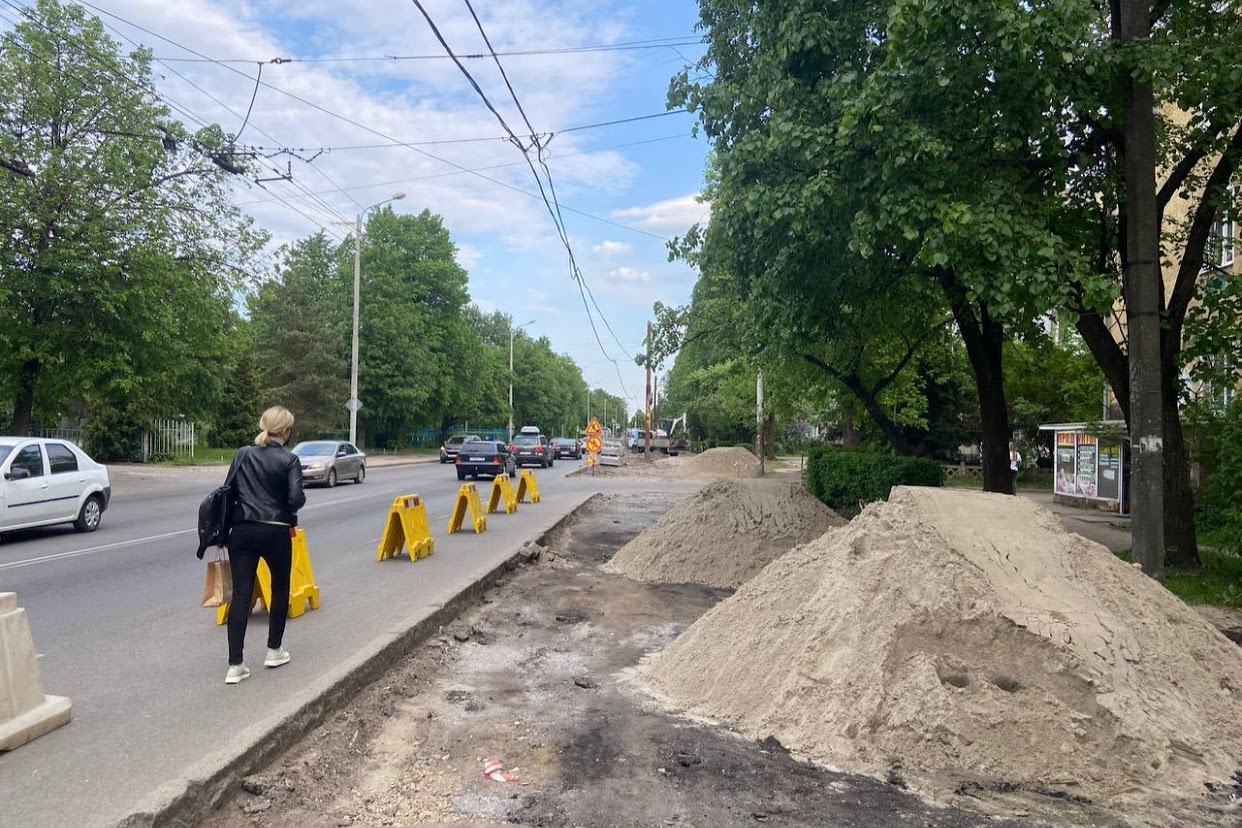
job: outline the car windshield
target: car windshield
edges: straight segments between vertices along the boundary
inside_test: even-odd
[[[322,456],[335,454],[337,445],[335,442],[319,441],[300,443],[292,449],[292,452],[300,456]]]
[[[11,445],[0,445],[0,463],[12,452],[13,446]]]
[[[463,444],[461,449],[463,453],[478,454],[488,454],[497,452],[495,444],[487,442],[473,440]]]
[[[558,438],[553,441],[556,445],[567,446],[571,446],[576,444],[576,441],[571,439],[565,438]]]
[[[462,435],[455,435],[448,438],[445,445],[452,446],[459,446],[467,442],[472,442],[477,440],[477,438],[469,437]]]
[[[537,435],[526,435],[518,434],[513,437],[513,441],[514,445],[523,446],[537,446],[540,442],[540,437]]]

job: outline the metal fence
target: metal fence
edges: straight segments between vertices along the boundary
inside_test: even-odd
[[[38,430],[38,436],[45,439],[68,440],[80,446],[83,444],[83,429],[79,427],[71,427],[69,428],[43,428]]]
[[[180,420],[156,420],[143,432],[141,462],[177,457],[194,458],[196,440],[196,427],[194,422]]]

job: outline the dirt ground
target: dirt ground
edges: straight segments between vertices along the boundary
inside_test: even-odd
[[[439,822],[491,825],[692,828],[760,825],[874,828],[897,826],[1008,828],[1046,823],[1020,821],[1033,813],[1053,814],[1065,806],[1081,815],[1091,806],[1004,788],[992,782],[961,786],[960,800],[982,811],[928,805],[908,791],[899,770],[882,780],[839,773],[797,759],[775,740],[754,743],[723,728],[689,720],[659,709],[635,683],[633,668],[644,654],[662,647],[728,592],[704,587],[637,582],[598,571],[598,566],[674,504],[666,494],[595,497],[566,528],[544,539],[550,549],[514,573],[410,660],[371,687],[266,771],[245,779],[240,790],[202,825],[212,828],[379,825],[411,826]],[[486,762],[497,759],[519,781],[496,781],[483,776]],[[1119,824],[1101,813],[1097,825]]]

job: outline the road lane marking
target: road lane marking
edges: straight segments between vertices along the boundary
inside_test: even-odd
[[[196,533],[198,529],[185,529],[153,536],[116,542],[80,550],[74,550],[0,564],[0,571],[41,563],[56,561],[121,547],[129,545],[161,540],[187,534]]]
[[[42,563],[48,563],[122,547],[162,540],[187,534],[197,533],[197,528],[182,530],[107,544],[79,550],[73,550],[0,564],[0,571],[4,571]],[[373,489],[367,493],[352,497],[318,503],[303,507],[300,513],[330,506],[346,504],[376,496],[401,491],[401,489],[382,490],[378,493]],[[431,520],[441,520],[448,517],[445,515]]]

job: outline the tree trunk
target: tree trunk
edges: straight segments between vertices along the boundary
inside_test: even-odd
[[[951,271],[937,267],[935,274],[944,291],[965,346],[972,369],[979,401],[982,432],[982,470],[984,491],[1013,494],[1013,480],[1010,468],[1008,444],[1012,435],[1009,423],[1002,370],[1004,334],[1003,324],[991,318],[986,305],[971,303],[966,297],[964,289]]]
[[[1161,368],[1163,432],[1164,436],[1163,455],[1163,531],[1164,561],[1166,565],[1185,567],[1198,565],[1198,555],[1195,522],[1193,493],[1191,488],[1184,436],[1180,419],[1176,382],[1178,374],[1172,348],[1167,344],[1162,350]],[[1170,338],[1167,331],[1163,331],[1165,341]]]
[[[14,436],[24,436],[29,435],[31,425],[36,386],[41,367],[40,362],[36,359],[31,359],[24,362],[19,369],[17,397],[15,403],[13,416],[8,433]]]
[[[840,420],[840,425],[842,436],[842,445],[846,447],[856,447],[862,444],[861,435],[854,424],[853,418],[847,415],[843,415]]]
[[[868,415],[889,441],[897,454],[908,454],[910,449],[905,433],[886,413],[878,400],[878,394],[865,386],[855,374],[847,374],[836,369],[813,355],[803,354],[803,359],[822,370],[849,390],[861,404]]]
[[[990,322],[984,330],[964,337],[975,377],[979,401],[982,432],[982,470],[984,491],[1014,494],[1013,479],[1010,469],[1008,444],[1012,436],[1009,421],[1003,382],[1002,365],[1003,327],[999,322]],[[972,339],[976,343],[972,348]]]
[[[1126,305],[1131,404],[1130,435],[1132,464],[1131,487],[1133,557],[1150,577],[1163,582],[1164,538],[1164,435],[1161,366],[1160,315],[1163,299],[1158,210],[1155,181],[1155,125],[1153,92],[1149,82],[1129,71],[1125,73],[1125,118],[1123,128],[1125,191],[1126,260],[1123,272]],[[1119,0],[1118,35],[1122,44],[1148,40],[1151,32],[1150,11],[1148,0]]]

